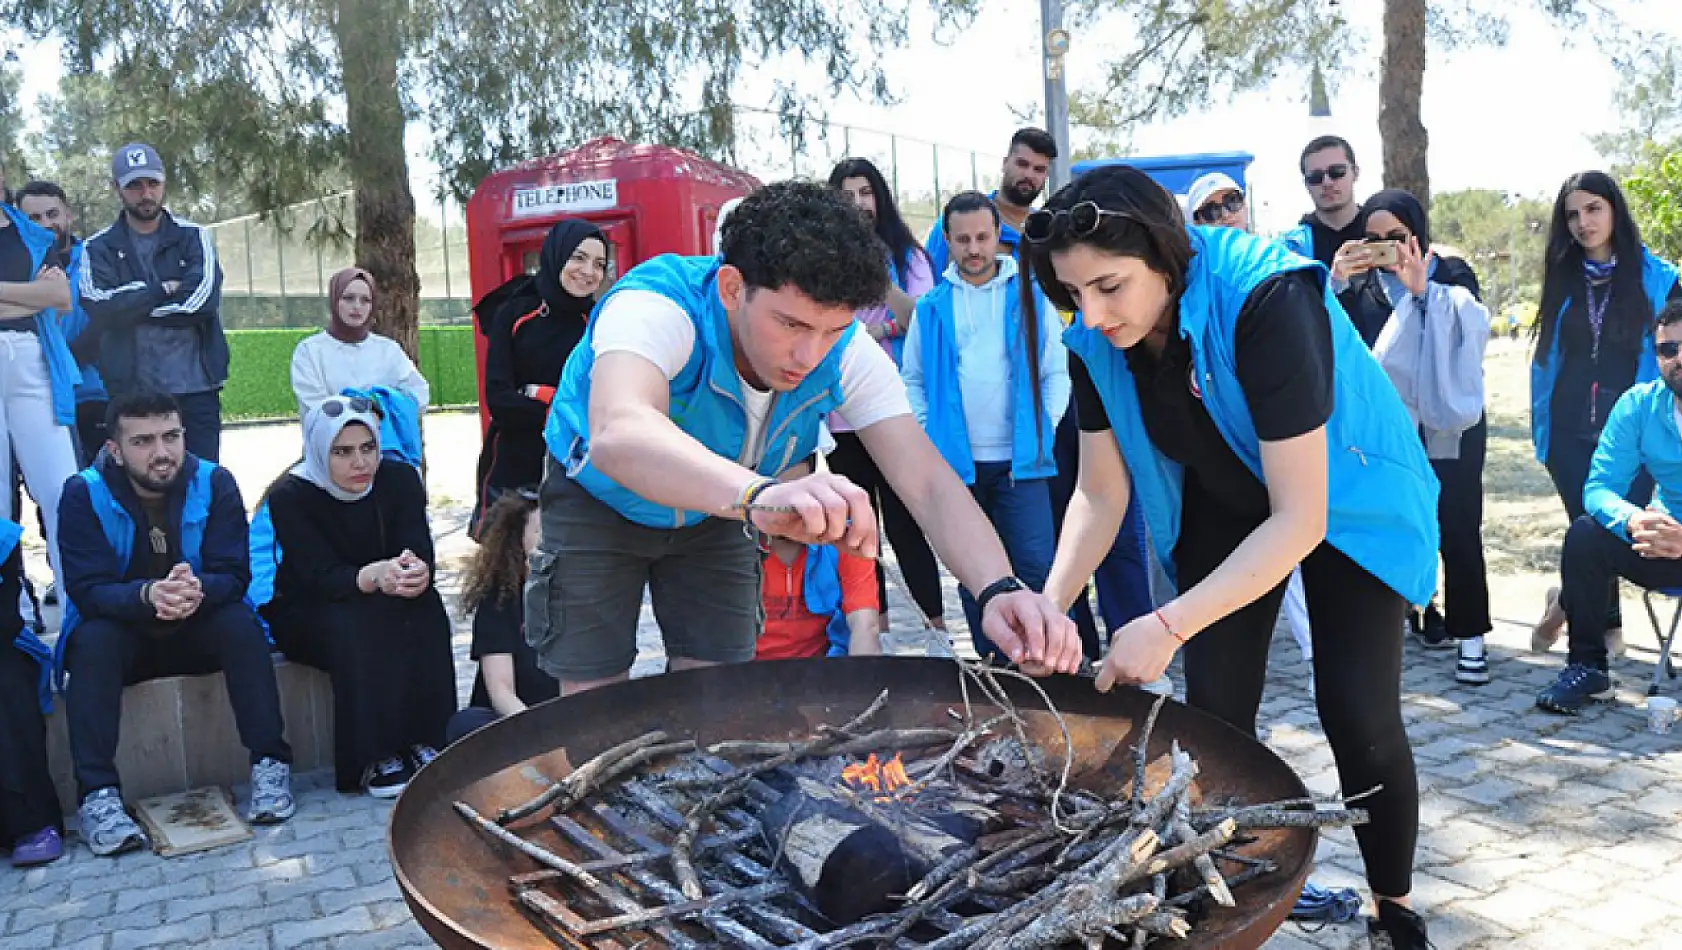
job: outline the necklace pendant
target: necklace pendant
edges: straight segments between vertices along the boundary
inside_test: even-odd
[[[151,549],[154,554],[164,554],[168,552],[167,541],[167,537],[164,531],[155,527],[149,531],[149,538]]]

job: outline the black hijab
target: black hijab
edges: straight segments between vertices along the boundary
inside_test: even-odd
[[[1375,210],[1391,213],[1415,236],[1422,253],[1429,251],[1431,246],[1428,217],[1421,203],[1408,191],[1400,189],[1385,189],[1371,196],[1362,203],[1363,214],[1370,216]],[[1437,265],[1429,279],[1440,284],[1464,287],[1476,297],[1481,295],[1474,272],[1462,259],[1439,256]]]
[[[535,279],[536,287],[552,313],[587,315],[595,302],[594,297],[577,297],[569,293],[561,283],[561,272],[574,252],[583,241],[593,237],[607,244],[601,232],[594,224],[578,219],[563,219],[555,224],[546,238],[542,247],[539,266]]]

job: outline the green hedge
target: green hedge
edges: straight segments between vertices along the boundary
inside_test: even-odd
[[[230,330],[227,335],[231,353],[230,376],[222,395],[223,418],[227,420],[250,420],[296,416],[296,403],[289,380],[292,354],[298,342],[318,330],[310,329]],[[432,406],[473,405],[478,402],[472,326],[423,326],[419,328],[420,369],[430,384]]]

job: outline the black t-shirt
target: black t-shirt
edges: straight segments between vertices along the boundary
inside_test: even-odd
[[[1363,209],[1348,225],[1341,229],[1333,229],[1326,225],[1313,213],[1305,216],[1301,221],[1309,226],[1312,238],[1312,257],[1329,268],[1338,250],[1348,241],[1359,241],[1365,239],[1365,213]]]
[[[0,282],[15,283],[28,283],[34,278],[33,260],[22,238],[18,227],[9,224],[0,229]],[[36,328],[33,315],[22,317],[0,319],[0,330],[33,332]]]
[[[1334,365],[1330,323],[1316,275],[1301,271],[1271,276],[1251,292],[1237,319],[1234,340],[1238,376],[1259,440],[1276,441],[1301,435],[1327,423],[1334,404]],[[1265,517],[1270,507],[1265,485],[1239,458],[1221,435],[1201,398],[1207,380],[1193,380],[1189,342],[1175,332],[1159,357],[1139,345],[1124,352],[1136,385],[1145,428],[1156,448],[1181,465],[1237,514]],[[1082,431],[1103,431],[1111,428],[1107,413],[1085,366],[1071,356],[1071,374],[1078,421]]]
[[[523,601],[519,595],[504,598],[493,592],[475,610],[470,656],[476,661],[493,654],[507,654],[513,657],[516,695],[528,706],[559,696],[559,682],[536,666],[535,653],[525,639],[523,628]],[[487,708],[492,706],[482,671],[476,675],[469,705]]]
[[[1612,331],[1620,309],[1629,306],[1645,306],[1647,302],[1624,300],[1624,294],[1615,292],[1607,304],[1598,355],[1594,352],[1594,335],[1585,298],[1586,282],[1582,291],[1574,293],[1558,322],[1560,368],[1551,399],[1551,427],[1558,435],[1596,442],[1608,415],[1618,398],[1636,382],[1643,339]],[[1682,294],[1682,288],[1674,284],[1666,298],[1675,299]],[[1609,292],[1609,285],[1595,293]]]

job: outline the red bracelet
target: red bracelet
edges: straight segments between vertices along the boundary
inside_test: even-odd
[[[1172,627],[1159,608],[1153,611],[1157,620],[1161,623],[1168,634],[1183,645],[1189,642],[1189,638],[1183,636]]]

